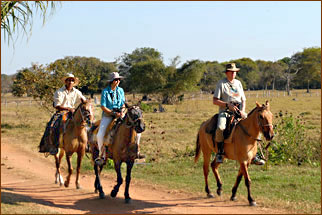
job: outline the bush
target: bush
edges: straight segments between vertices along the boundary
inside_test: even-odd
[[[311,140],[307,135],[305,131],[306,129],[302,120],[302,115],[295,118],[290,114],[288,115],[286,111],[284,115],[281,110],[277,118],[279,119],[275,129],[275,131],[277,134],[276,138],[272,140],[272,145],[269,149],[270,157],[269,156],[270,161],[276,164],[286,163],[290,163],[300,165],[303,163],[308,163],[312,165],[317,165],[316,162],[320,162],[321,151],[320,153],[321,146],[320,141],[316,140]]]
[[[141,102],[140,107],[143,112],[153,112],[153,105],[144,103],[142,103]]]

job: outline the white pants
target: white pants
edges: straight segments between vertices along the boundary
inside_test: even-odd
[[[99,129],[97,135],[97,141],[99,150],[99,154],[101,157],[102,147],[104,142],[104,138],[106,130],[108,126],[111,122],[114,119],[111,117],[107,117],[103,116],[100,123]],[[141,136],[141,133],[137,133],[137,139],[138,149],[139,147],[140,140]],[[105,157],[105,152],[103,156]],[[138,151],[139,153],[139,150]]]

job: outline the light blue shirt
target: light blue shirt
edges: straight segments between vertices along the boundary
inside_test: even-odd
[[[121,87],[115,87],[117,88],[113,91],[109,84],[109,86],[102,91],[101,98],[101,106],[103,106],[111,110],[114,108],[119,108],[119,109],[123,106],[125,102],[125,98],[124,91]],[[103,112],[102,116],[106,116],[103,110]]]

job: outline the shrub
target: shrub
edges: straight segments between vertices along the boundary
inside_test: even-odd
[[[320,155],[321,143],[317,140],[311,140],[305,132],[306,128],[302,119],[302,115],[295,118],[292,114],[287,114],[286,111],[284,115],[281,110],[278,117],[277,115],[278,121],[275,130],[277,134],[276,138],[273,139],[271,147],[269,149],[270,155],[269,160],[276,164],[286,163],[290,163],[300,165],[303,163],[308,163],[312,165],[317,165],[316,162],[320,162]]]

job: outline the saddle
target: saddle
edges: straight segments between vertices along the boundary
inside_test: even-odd
[[[224,137],[224,139],[227,139],[230,135],[233,129],[239,120],[237,119],[241,118],[239,114],[238,116],[238,113],[234,114],[232,112],[228,112],[230,116],[230,117],[227,118],[226,127],[223,133]],[[206,127],[205,132],[212,135],[214,141],[217,127],[218,115],[220,114],[215,114],[211,119],[207,126]]]
[[[71,117],[72,116],[70,112],[62,111],[63,112],[58,112],[54,113],[54,114],[49,121],[46,126],[46,128],[40,143],[39,148],[42,149],[38,151],[41,152],[49,152],[43,148],[47,148],[46,146],[52,143],[49,142],[51,141],[49,137],[51,135],[53,135],[53,144],[54,144],[56,148],[61,147],[62,147],[62,142],[59,138],[59,137],[61,133],[60,129],[62,125],[65,126],[67,122]],[[61,132],[64,132],[64,128],[63,131]]]

